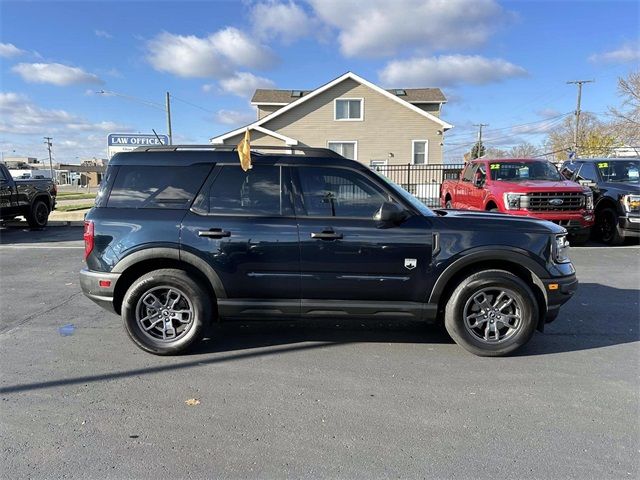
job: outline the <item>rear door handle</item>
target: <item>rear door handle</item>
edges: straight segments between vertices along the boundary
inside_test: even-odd
[[[202,230],[198,231],[198,236],[202,237],[206,237],[210,238],[217,239],[223,238],[231,236],[231,232],[223,230],[220,228],[212,228],[208,230]]]
[[[311,233],[311,238],[325,240],[333,240],[342,239],[343,237],[342,233],[337,233],[333,231],[326,230],[324,231]]]

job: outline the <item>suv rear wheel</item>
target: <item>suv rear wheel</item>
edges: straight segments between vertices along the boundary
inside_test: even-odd
[[[122,306],[122,316],[127,333],[137,346],[148,352],[160,355],[170,355],[183,353],[202,339],[211,314],[211,304],[205,290],[182,270],[174,269],[160,269],[148,273],[142,276],[133,283],[125,295]]]
[[[511,353],[529,341],[535,330],[538,317],[538,306],[537,301],[530,287],[521,279],[510,272],[499,270],[487,270],[473,274],[461,282],[450,297],[445,310],[445,326],[450,336],[461,346],[470,352],[480,356],[502,356]]]

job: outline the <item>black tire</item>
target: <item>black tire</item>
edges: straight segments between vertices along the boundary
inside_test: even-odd
[[[521,279],[512,273],[501,270],[486,270],[472,274],[461,282],[453,292],[445,308],[445,326],[448,333],[456,343],[468,351],[479,356],[502,356],[510,354],[528,342],[531,338],[536,328],[539,316],[539,310],[536,298],[530,287]],[[514,315],[519,313],[519,320],[514,320],[513,327],[507,327],[496,316],[489,324],[489,320],[485,314],[480,320],[474,319],[474,323],[483,322],[487,329],[492,328],[504,331],[504,337],[501,341],[498,333],[494,341],[479,338],[482,328],[478,327],[474,330],[467,326],[465,320],[465,309],[470,305],[475,308],[474,299],[485,292],[500,291],[508,291],[513,300],[508,309],[513,309]],[[472,314],[482,317],[481,312]],[[485,298],[490,298],[489,292]]]
[[[575,233],[569,234],[569,240],[571,245],[581,246],[587,243],[590,238],[591,234],[591,228],[587,228]]]
[[[32,205],[27,215],[25,215],[27,221],[30,227],[36,229],[40,229],[46,227],[50,211],[47,203],[43,200],[36,200]]]
[[[604,243],[615,246],[623,244],[625,239],[623,233],[618,224],[618,214],[613,208],[604,208],[596,213],[596,223],[598,238]]]
[[[201,340],[209,324],[212,310],[210,298],[204,288],[191,278],[184,271],[177,269],[160,269],[148,273],[142,276],[133,283],[124,296],[122,307],[122,316],[125,328],[129,336],[138,347],[147,352],[158,355],[174,355],[183,353],[196,344]],[[161,296],[164,289],[170,290],[177,294],[182,295],[179,306],[181,312],[191,311],[190,322],[186,325],[176,318],[172,320],[163,316],[167,310],[175,311],[166,306],[171,302],[170,293],[165,297]],[[174,328],[175,340],[159,338],[159,328],[164,326],[166,321],[167,329]],[[161,326],[152,328],[149,333],[145,333],[142,321],[138,321],[141,315],[147,315],[140,320],[151,317],[147,322],[157,324],[158,318]],[[146,303],[150,297],[157,297],[161,305],[165,299],[164,306],[157,308]],[[156,315],[150,316],[149,311],[159,311]]]

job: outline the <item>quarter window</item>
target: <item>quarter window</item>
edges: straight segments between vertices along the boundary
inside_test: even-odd
[[[211,165],[180,166],[152,166],[126,165],[119,167],[107,204],[110,208],[145,208],[168,209],[187,209],[198,191],[211,168]],[[111,178],[108,172],[107,179]]]
[[[298,173],[303,214],[305,213],[310,216],[335,217],[359,217],[372,218],[383,203],[390,200],[389,195],[363,175],[352,170],[326,167],[301,167],[296,169]]]
[[[265,216],[277,216],[290,213],[283,212],[281,190],[281,168],[276,166],[257,165],[245,172],[238,166],[223,166],[206,193],[198,203],[196,211],[204,211],[210,214],[243,214]]]
[[[335,113],[334,120],[363,120],[363,107],[362,109],[363,99],[335,99]]]

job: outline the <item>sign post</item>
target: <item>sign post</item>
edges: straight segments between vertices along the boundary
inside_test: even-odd
[[[115,153],[132,151],[139,147],[150,146],[156,146],[169,145],[169,139],[167,135],[143,134],[121,134],[113,133],[108,135],[108,155],[109,161]]]

